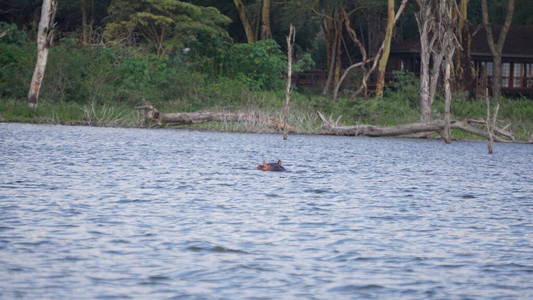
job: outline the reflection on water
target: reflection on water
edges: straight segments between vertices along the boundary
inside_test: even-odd
[[[92,299],[96,298],[191,299],[239,299],[243,298],[292,299],[429,299],[531,299],[533,295],[533,147],[529,145],[496,145],[496,154],[486,155],[486,144],[479,142],[462,142],[446,145],[438,141],[307,136],[292,136],[286,141],[275,135],[233,134],[172,130],[151,130],[0,124],[0,298]],[[254,168],[259,162],[283,159],[288,172],[261,172]]]

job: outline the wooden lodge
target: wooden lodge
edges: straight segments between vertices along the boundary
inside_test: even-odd
[[[292,77],[292,81],[297,85],[308,86],[321,86],[326,82],[327,78],[327,73],[325,70],[317,69],[312,69],[314,70],[309,70],[302,72],[298,72],[294,73]]]
[[[533,96],[533,26],[512,26],[509,30],[502,54],[502,94],[509,96]],[[480,26],[471,30],[476,33],[472,36],[472,42],[470,52],[470,63],[473,68],[475,75],[465,84],[473,95],[480,97],[486,93],[491,94],[491,87],[493,72],[492,55],[488,45],[484,28]],[[409,41],[393,44],[388,65],[386,78],[390,79],[391,72],[395,70],[411,72],[418,76],[420,71],[420,51],[419,40],[416,38]],[[327,75],[325,70],[312,70],[295,74],[294,81],[297,85],[320,86],[325,82]],[[499,34],[499,28],[494,26],[493,33],[496,38]],[[375,84],[371,79],[368,85],[371,89]]]
[[[504,46],[502,56],[502,94],[510,96],[533,96],[533,26],[512,26],[509,31]],[[493,78],[493,68],[492,55],[489,48],[484,28],[480,26],[473,36],[470,52],[471,65],[474,69],[475,75],[471,82],[465,85],[470,86],[471,93],[478,97],[491,93],[491,85]],[[419,41],[413,41],[394,45],[391,54],[389,64],[390,70],[402,70],[412,72],[418,75],[420,70]],[[499,28],[494,27],[493,32],[495,37],[498,37],[499,32]]]

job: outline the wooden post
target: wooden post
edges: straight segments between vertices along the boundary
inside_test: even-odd
[[[292,88],[291,84],[292,70],[293,48],[295,37],[295,28],[291,23],[289,33],[287,37],[288,60],[287,73],[287,82],[285,94],[285,103],[283,113],[283,119],[284,123],[283,128],[283,139],[287,141],[289,128],[288,127],[289,106],[291,95]]]
[[[41,9],[41,16],[38,28],[37,43],[37,50],[38,52],[37,59],[28,95],[28,106],[33,109],[37,108],[38,99],[46,67],[48,57],[49,47],[53,38],[54,19],[57,6],[56,0],[44,0]]]

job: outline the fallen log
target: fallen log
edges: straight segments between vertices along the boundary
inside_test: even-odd
[[[353,136],[385,137],[388,136],[397,136],[430,132],[435,132],[440,134],[445,128],[445,121],[441,120],[436,120],[428,122],[422,122],[405,124],[394,126],[383,127],[379,126],[360,124],[362,125],[344,126],[338,125],[338,122],[333,122],[329,120],[322,114],[318,111],[318,115],[322,122],[322,128],[326,134]],[[471,125],[468,121],[452,120],[450,123],[450,128],[455,129],[459,129],[485,138],[489,138],[488,134],[486,131]],[[498,136],[494,136],[494,140],[497,142],[511,142],[507,140]],[[515,139],[506,131],[504,132],[510,136],[511,141]]]
[[[232,112],[215,112],[209,111],[184,113],[165,113],[159,112],[156,108],[149,104],[142,105],[136,108],[145,109],[145,120],[152,124],[155,124],[159,126],[168,125],[189,125],[210,122],[245,122],[259,124],[279,131],[283,131],[286,127],[290,133],[296,132],[296,129],[280,119],[254,113]]]

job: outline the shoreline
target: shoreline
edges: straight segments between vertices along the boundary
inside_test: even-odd
[[[212,106],[207,105],[193,109],[175,106],[170,103],[160,105],[160,119],[140,110],[138,105],[123,103],[99,103],[57,102],[46,99],[34,110],[28,108],[24,100],[17,99],[0,99],[0,122],[7,123],[50,124],[70,126],[107,127],[115,128],[162,128],[220,132],[253,133],[261,133],[276,134],[281,132],[283,123],[277,102],[260,105],[243,104],[235,107]],[[300,96],[291,106],[291,112],[287,121],[290,127],[290,134],[308,135],[355,136],[381,135],[376,137],[396,136],[404,138],[427,139],[440,139],[439,130],[442,114],[439,110],[435,110],[433,118],[435,124],[420,123],[416,107],[412,107],[400,97],[387,98],[379,101],[372,98],[346,102],[327,103],[320,101],[323,106]],[[525,100],[504,102],[498,126],[510,135],[499,142],[527,144],[533,143],[533,100]],[[456,110],[453,115],[453,120],[457,121],[458,126],[450,132],[454,141],[486,141],[486,129],[483,124],[483,106],[481,102],[470,100],[456,100]],[[476,127],[474,132],[465,131],[459,124],[470,122],[472,126]],[[422,128],[433,133],[425,137],[419,137]],[[212,117],[206,118],[204,113],[213,113]],[[419,129],[405,129],[414,126]],[[253,117],[240,117],[241,114]]]
[[[212,128],[207,128],[199,126],[178,125],[176,126],[157,126],[149,127],[135,126],[119,125],[115,126],[107,125],[88,124],[81,121],[73,122],[61,122],[57,123],[51,122],[21,122],[0,120],[0,124],[16,124],[39,125],[53,125],[60,126],[83,127],[108,128],[139,129],[145,129],[152,130],[163,129],[186,130],[203,132],[222,133],[256,134],[284,135],[282,132],[271,130],[272,131],[258,130],[255,131],[251,130],[246,131],[228,130],[223,130]],[[323,132],[295,132],[288,135],[311,136],[327,136],[350,137],[364,137],[373,139],[378,138],[406,139],[419,140],[427,140],[438,141],[443,139],[439,136],[429,137],[419,137],[406,135],[392,136],[385,136],[377,137],[361,135],[342,135]],[[452,142],[485,142],[487,141],[481,138],[477,139],[469,138],[452,138]],[[528,141],[524,140],[513,140],[515,141],[498,142],[494,142],[500,144],[533,144],[533,140]]]

